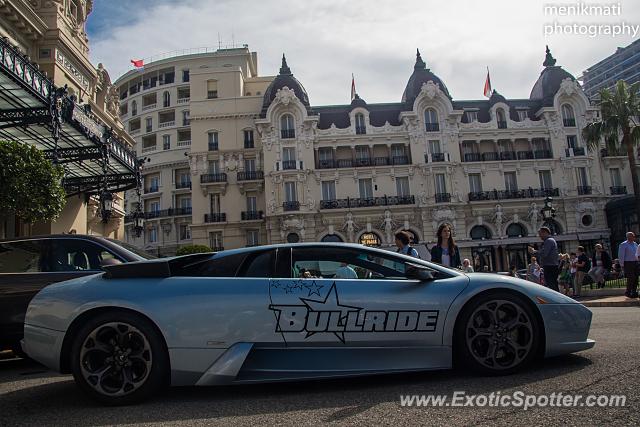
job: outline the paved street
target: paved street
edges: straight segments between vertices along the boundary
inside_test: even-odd
[[[81,394],[69,376],[57,376],[30,362],[15,359],[0,361],[0,425],[111,425],[115,424],[162,425],[305,425],[323,422],[363,424],[426,425],[558,425],[640,425],[639,403],[640,361],[640,307],[620,307],[615,308],[595,308],[591,336],[597,341],[596,348],[584,353],[547,360],[522,374],[498,378],[468,377],[458,372],[447,372],[401,375],[323,382],[216,388],[176,388],[149,403],[123,408],[107,408],[96,405]],[[460,389],[472,394],[499,392],[506,394],[521,390],[528,394],[549,394],[555,392],[582,394],[627,394],[626,408],[538,408],[526,410],[513,408],[402,408],[398,397],[402,394],[445,394],[451,396]]]

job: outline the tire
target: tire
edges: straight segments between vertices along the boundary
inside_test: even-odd
[[[454,340],[457,365],[466,368],[475,373],[494,375],[505,375],[517,372],[532,362],[539,353],[539,349],[542,342],[542,326],[530,305],[523,297],[513,293],[496,291],[474,298],[463,310],[456,324]]]
[[[136,403],[149,398],[165,388],[169,382],[169,360],[164,341],[153,324],[144,317],[129,312],[113,311],[99,314],[89,319],[74,337],[71,352],[71,369],[77,385],[92,398],[106,405],[126,405]]]

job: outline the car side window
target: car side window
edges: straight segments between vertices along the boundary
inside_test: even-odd
[[[79,239],[53,239],[49,241],[49,248],[47,252],[47,258],[46,262],[48,270],[53,272],[68,271],[97,271],[101,270],[101,264],[103,257],[108,256],[109,252],[102,247],[91,242]]]
[[[259,252],[248,255],[238,273],[238,277],[244,277],[267,278],[272,277],[275,259],[275,250],[270,250],[268,251]]]
[[[38,272],[43,271],[42,260],[43,246],[41,242],[33,240],[21,241],[4,243],[0,244],[0,273],[19,273]]]
[[[244,253],[239,253],[241,254],[236,254],[218,257],[218,255],[211,259],[200,260],[184,266],[179,269],[174,275],[179,276],[202,277],[235,277],[239,269],[248,254]]]
[[[301,278],[331,278],[354,279],[406,279],[405,272],[405,264],[402,259],[366,251],[358,251],[339,248],[329,251],[324,248],[297,248],[293,250],[292,269],[292,277]]]

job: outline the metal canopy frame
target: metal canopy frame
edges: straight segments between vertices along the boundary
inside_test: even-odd
[[[137,159],[135,152],[113,134],[112,129],[91,113],[90,105],[76,103],[75,97],[67,95],[66,87],[56,88],[51,80],[25,55],[5,38],[0,38],[0,138],[36,146],[51,162],[64,165],[65,175],[63,183],[67,196],[83,193],[90,195],[105,192],[118,192],[141,187],[142,183],[141,171],[142,162]]]

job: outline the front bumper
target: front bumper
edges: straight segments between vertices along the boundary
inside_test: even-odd
[[[24,324],[24,338],[21,342],[23,351],[30,357],[51,369],[58,372],[60,371],[60,354],[65,333],[63,332],[32,325]]]
[[[576,352],[589,349],[594,346],[595,341],[588,338],[592,315],[591,311],[587,308],[580,304],[574,303],[567,304],[544,304],[538,305],[545,325],[546,345],[545,357],[549,357]]]

